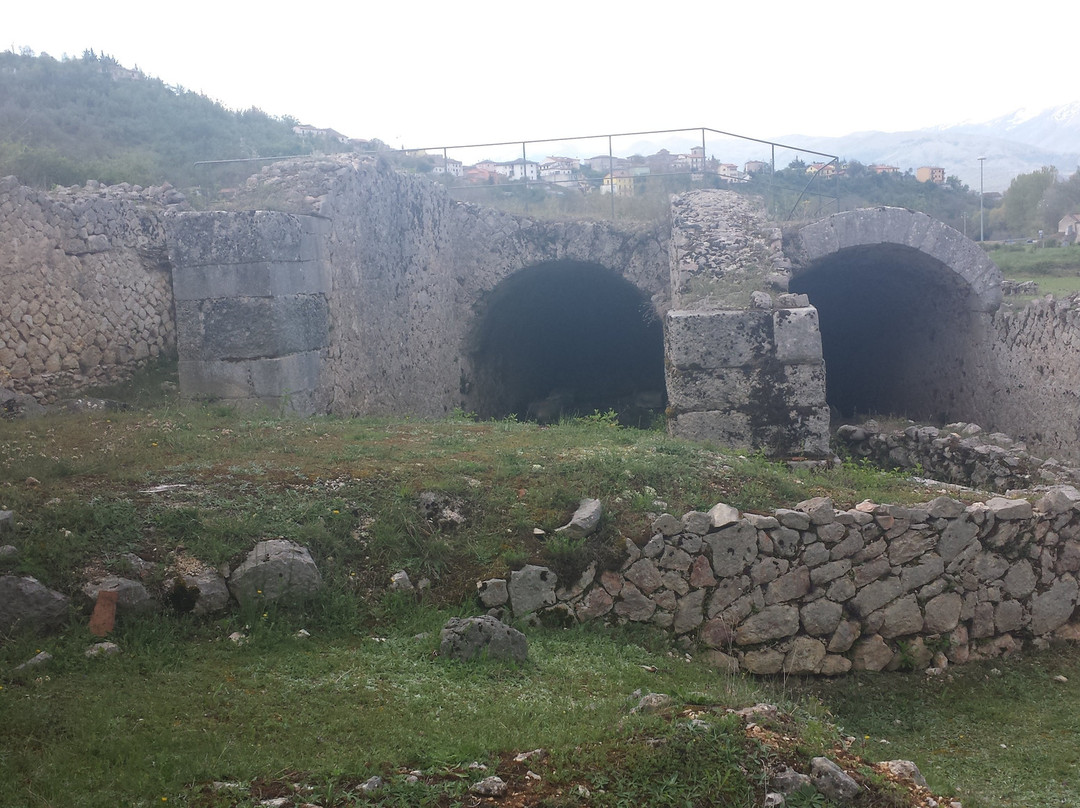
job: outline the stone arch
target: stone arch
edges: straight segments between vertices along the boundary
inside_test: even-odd
[[[923,214],[895,207],[844,212],[800,228],[790,242],[793,265],[790,290],[806,294],[819,312],[828,402],[843,415],[902,415],[914,419],[947,421],[973,417],[978,410],[978,369],[991,315],[1001,303],[1001,273],[980,247],[955,230]]]
[[[468,337],[468,351],[472,372],[464,391],[468,407],[483,417],[506,417],[550,422],[565,416],[615,409],[624,425],[647,426],[666,403],[663,358],[663,326],[648,295],[617,272],[595,263],[558,259],[526,267],[504,278],[484,297]]]

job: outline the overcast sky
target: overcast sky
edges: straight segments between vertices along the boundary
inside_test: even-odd
[[[9,2],[0,17],[0,49],[25,47],[59,58],[93,48],[147,74],[202,93],[234,109],[257,107],[273,115],[291,115],[305,123],[408,148],[704,126],[768,140],[794,134],[832,136],[867,130],[898,131],[995,118],[1021,108],[1036,110],[1076,101],[1072,3],[1031,0],[996,12],[989,3],[913,0],[900,3],[840,2],[687,2],[642,4],[586,0],[512,4],[493,0],[263,3],[193,0],[163,4],[118,0]]]

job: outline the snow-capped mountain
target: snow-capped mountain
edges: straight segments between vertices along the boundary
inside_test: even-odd
[[[1080,165],[1080,101],[1036,112],[1022,110],[982,123],[966,123],[897,133],[861,132],[835,138],[821,138],[799,135],[784,136],[783,140],[803,147],[827,152],[868,164],[874,163],[894,165],[904,170],[927,166],[940,166],[974,190],[980,187],[979,157],[985,157],[983,182],[985,191],[1004,191],[1015,176],[1050,165],[1055,166],[1063,176],[1071,175]]]

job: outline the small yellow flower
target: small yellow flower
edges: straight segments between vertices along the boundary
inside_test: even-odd
[[[331,512],[336,515],[340,513],[341,512],[337,509],[335,509]]]
[[[157,447],[158,445],[158,443],[153,441],[151,445],[154,447]],[[164,798],[162,799],[166,799],[168,798]]]

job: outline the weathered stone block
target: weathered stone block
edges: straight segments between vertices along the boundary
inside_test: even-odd
[[[880,629],[880,635],[886,639],[918,633],[923,629],[923,615],[915,595],[900,598],[884,610],[884,620]]]
[[[741,574],[758,555],[757,530],[744,521],[708,535],[705,540],[712,550],[713,571],[719,578],[728,578]]]
[[[784,661],[783,672],[793,675],[811,675],[817,673],[826,655],[826,649],[824,643],[818,640],[807,637],[797,637],[794,642]]]
[[[678,368],[710,370],[745,366],[757,363],[773,351],[772,328],[772,316],[771,312],[734,310],[711,310],[707,311],[672,311],[667,314],[665,335],[667,354],[671,363]]]
[[[753,645],[794,635],[799,630],[799,611],[797,607],[785,605],[774,605],[748,617],[736,631],[736,642],[740,645]]]
[[[1076,605],[1078,593],[1077,581],[1070,576],[1059,579],[1046,592],[1032,596],[1031,604],[1031,619],[1030,628],[1032,633],[1037,636],[1051,632],[1068,621]]]
[[[884,669],[891,661],[893,657],[893,652],[880,635],[876,634],[856,643],[851,655],[853,669],[860,670],[879,671]]]
[[[827,599],[823,598],[801,607],[800,614],[803,630],[811,636],[821,636],[832,634],[838,627],[843,611],[842,606]]]
[[[521,569],[511,572],[508,590],[511,608],[514,615],[520,618],[532,613],[543,607],[553,605],[556,601],[555,588],[557,584],[557,575],[548,568],[530,564]]]
[[[781,309],[773,312],[773,338],[775,342],[777,360],[786,364],[800,364],[819,363],[822,359],[822,346],[817,309],[811,306],[801,308]]]
[[[933,634],[941,634],[949,632],[956,628],[959,622],[962,605],[962,599],[959,593],[949,592],[938,595],[926,602],[924,627],[927,632]]]
[[[800,565],[790,572],[778,578],[767,586],[765,594],[765,602],[769,605],[791,601],[803,597],[810,589],[809,568]]]

